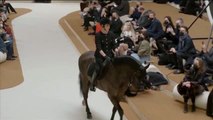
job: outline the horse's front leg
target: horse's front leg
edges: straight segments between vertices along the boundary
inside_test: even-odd
[[[120,105],[118,101],[118,109],[117,109],[120,116],[120,120],[123,120],[123,114],[124,114],[123,110]]]
[[[196,111],[195,102],[195,96],[191,96],[192,107],[191,112],[195,112]]]
[[[113,106],[111,118],[110,120],[114,120],[114,117],[117,110],[115,106]]]
[[[114,120],[114,117],[117,110],[118,110],[120,116],[120,120],[123,120],[123,111],[119,104],[118,97],[114,97],[108,94],[108,96],[114,106],[113,105],[112,115],[110,120]]]
[[[183,96],[184,100],[184,113],[187,113],[188,111],[188,104],[187,104],[189,97],[186,95]]]
[[[120,116],[120,120],[123,120],[123,111],[119,104],[120,103],[116,104],[119,105],[115,107],[114,105],[112,114],[111,119],[112,120],[114,120],[114,117],[117,110],[118,110],[119,116]]]

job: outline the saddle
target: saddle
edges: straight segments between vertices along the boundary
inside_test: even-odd
[[[90,63],[88,67],[87,74],[88,76],[92,77],[93,72],[95,71],[96,64],[97,63],[94,62]]]
[[[100,79],[104,76],[103,72],[104,74],[107,69],[107,65],[108,66],[110,61],[106,60],[102,63],[101,67],[100,65],[97,65],[99,64],[94,61],[93,62],[89,64],[87,72],[87,74],[89,77],[93,77],[92,76],[95,70],[97,72],[97,76],[96,79]]]

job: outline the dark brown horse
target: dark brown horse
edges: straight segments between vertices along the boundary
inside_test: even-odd
[[[138,61],[131,57],[125,56],[123,57],[118,57],[116,58],[105,67],[106,69],[99,78],[96,82],[96,87],[106,92],[107,92],[108,96],[111,101],[113,105],[111,120],[113,120],[115,115],[116,111],[118,111],[121,120],[123,119],[123,111],[119,103],[124,96],[129,86],[131,86],[137,90],[139,89],[140,82],[144,82],[148,84],[149,83],[146,79],[146,69],[147,69],[149,65],[145,67],[141,65]],[[86,106],[87,118],[89,119],[93,118],[89,108],[87,100],[88,96],[90,81],[91,78],[88,75],[88,68],[90,64],[94,62],[94,52],[92,51],[88,51],[80,56],[79,61],[79,68],[80,72],[79,76],[80,80],[80,88],[84,98],[84,102]]]

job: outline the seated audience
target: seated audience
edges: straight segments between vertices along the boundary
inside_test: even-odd
[[[213,75],[213,46],[209,49],[211,50],[208,51],[204,43],[203,44],[202,48],[202,52],[203,54],[201,56],[204,61],[205,61],[207,68],[207,73],[209,73]],[[213,44],[213,42],[212,40],[212,46]]]
[[[164,32],[163,37],[162,39],[158,40],[157,44],[159,53],[164,54],[166,54],[169,50],[171,47],[175,47],[178,43],[178,39],[176,37],[175,30],[172,20],[170,16],[166,16],[165,18],[164,16],[164,20],[163,25],[165,28]]]
[[[151,20],[151,23],[147,29],[143,28],[145,29],[142,29],[142,31],[146,31],[149,37],[151,37],[156,40],[160,39],[161,37],[162,39],[163,34],[163,30],[161,22],[157,19],[154,12],[150,12],[149,15],[149,20]]]
[[[113,8],[112,9],[111,13],[115,11],[116,12],[117,12],[119,16],[122,16],[130,14],[129,13],[130,6],[128,1],[124,0],[115,0],[114,3],[115,3]]]
[[[160,43],[159,42],[160,39],[162,39],[164,33],[163,30],[161,22],[155,17],[155,13],[154,12],[150,12],[149,15],[149,19],[151,22],[151,23],[147,29],[143,28],[142,30],[143,32],[147,32],[148,36],[153,40],[149,41],[152,43],[154,48],[159,49],[158,48]],[[155,41],[157,45],[157,48],[156,48]],[[161,51],[156,51],[159,52]]]
[[[175,39],[177,40],[177,44],[175,41],[176,45],[173,47],[176,48],[177,48],[177,46],[179,42],[179,37],[180,27],[183,26],[184,26],[184,22],[182,18],[178,18],[175,23],[176,24],[175,27],[175,32],[174,30],[175,34],[175,38],[176,37]],[[168,63],[166,67],[170,69],[174,69],[177,68],[175,64],[174,66],[174,60],[172,58],[174,57],[170,57],[170,53],[169,52],[167,56],[171,59],[168,59],[167,63],[168,61]]]
[[[136,41],[136,36],[135,31],[131,22],[128,21],[124,23],[122,30],[121,37],[124,37],[122,38],[126,39],[130,38],[132,41],[133,45],[128,44],[130,49],[134,47],[135,43],[137,40]]]
[[[82,13],[83,11],[87,6],[88,8],[89,2],[86,0],[82,0],[82,2],[80,4],[80,9]]]
[[[121,56],[128,55],[129,47],[128,49],[128,44],[124,43],[120,43],[118,47],[117,46],[116,56]]]
[[[184,26],[184,22],[182,18],[178,18],[176,21],[176,24],[175,28],[176,26],[175,31],[176,36],[179,40],[179,34],[181,25],[182,26]]]
[[[6,46],[3,40],[0,38],[0,63],[4,62],[6,60],[7,56],[7,51]]]
[[[84,22],[83,27],[84,25],[84,30],[87,31],[89,26],[90,26],[90,22],[93,21],[91,22],[100,21],[100,16],[99,12],[97,8],[98,7],[97,2],[94,2],[89,5],[89,9],[87,13],[86,11],[86,14],[84,16]]]
[[[119,37],[120,36],[122,31],[121,30],[121,29],[123,25],[122,21],[120,19],[119,15],[115,12],[112,13],[112,18],[110,27],[110,31],[114,33],[116,36],[117,37]]]
[[[130,19],[131,17],[133,21],[137,21],[140,17],[144,10],[143,5],[142,7],[142,2],[137,2],[137,3],[136,7],[132,7],[131,6],[130,11],[129,15],[130,13]]]
[[[186,63],[188,59],[192,59],[190,57],[194,56],[196,54],[196,50],[192,40],[190,36],[188,34],[188,28],[184,26],[181,26],[180,29],[179,38],[179,42],[177,47],[175,48],[171,48],[170,50],[171,54],[172,52],[174,56],[173,58],[175,66],[176,64],[177,70],[174,71],[174,74],[177,74],[184,73],[183,59],[187,60],[186,61]]]
[[[195,0],[182,0],[180,3],[180,11],[179,12],[187,14],[196,15],[198,15],[200,13],[204,6],[204,2],[201,0],[202,1],[199,0],[198,4]]]
[[[135,25],[134,26],[135,29],[139,29],[140,30],[144,28],[149,28],[147,27],[151,24],[151,20],[149,20],[149,13],[153,11],[152,10],[148,10],[144,11],[144,9],[140,9],[141,13],[141,15],[139,19],[137,20]]]
[[[176,45],[177,45],[179,40],[178,39],[176,36],[174,24],[173,25],[172,18],[170,16],[166,16],[164,19],[164,20],[163,24],[165,28],[164,33],[164,37],[166,38],[167,42],[165,45],[167,45],[167,49],[171,48],[172,47],[176,47]]]
[[[4,29],[4,26],[3,21],[0,21],[0,34],[1,40],[2,38],[6,46],[7,50],[7,60],[15,60],[15,58],[18,57],[14,55],[13,42],[13,41],[12,37],[8,34],[7,33]]]
[[[207,92],[208,90],[208,89],[206,85],[209,84],[213,83],[213,81],[209,79],[207,75],[206,74],[206,67],[205,62],[202,62],[204,61],[200,58],[196,57],[194,60],[193,64],[190,69],[186,74],[184,78],[187,81],[197,82],[202,85],[205,89]]]
[[[138,41],[138,45],[135,46],[138,46],[136,50],[137,52],[138,53],[133,53],[130,55],[137,59],[142,63],[146,62],[150,62],[151,58],[151,49],[148,36],[146,33],[139,33],[138,39],[137,43]]]
[[[6,2],[6,0],[2,0],[2,6],[6,6],[6,7],[8,13],[12,12],[17,13],[16,11],[10,3]]]

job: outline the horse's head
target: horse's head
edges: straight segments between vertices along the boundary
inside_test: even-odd
[[[147,75],[146,69],[148,68],[150,64],[144,65],[141,64],[140,61],[139,61],[134,58],[130,56],[119,56],[114,59],[113,64],[114,68],[118,71],[124,76],[125,76],[129,78],[129,81],[126,82],[128,82],[130,91],[132,91],[136,92],[140,89],[143,84],[144,88],[151,88],[151,84],[148,79],[149,77]],[[122,79],[123,81],[123,78]]]
[[[149,66],[151,64],[149,64],[145,66],[141,65],[139,68],[132,77],[131,81],[130,82],[131,87],[130,85],[129,87],[131,92],[132,91],[137,91],[143,89],[150,89],[152,86],[151,82],[149,80],[149,76],[147,74],[146,70]]]
[[[140,68],[140,69],[142,77],[140,79],[142,86],[143,84],[144,89],[151,89],[152,88],[152,84],[149,79],[149,75],[147,75],[146,69],[148,68],[150,64],[148,64],[144,66],[143,64]]]

